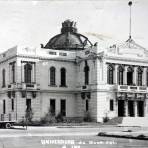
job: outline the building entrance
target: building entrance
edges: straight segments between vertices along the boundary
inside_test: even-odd
[[[127,72],[127,85],[132,85],[133,83],[133,72]]]
[[[118,100],[118,115],[119,117],[123,117],[124,115],[124,104],[125,106],[124,100]]]
[[[137,108],[138,116],[140,117],[144,117],[144,101],[138,101],[137,104]]]
[[[128,115],[131,117],[135,116],[134,115],[134,101],[128,101]]]

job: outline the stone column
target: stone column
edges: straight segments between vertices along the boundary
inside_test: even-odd
[[[148,117],[148,99],[146,97],[145,101],[146,105],[145,106],[145,117]]]
[[[137,67],[134,67],[133,80],[133,84],[137,85]]]
[[[144,109],[143,107],[144,113],[144,117],[148,116],[147,115],[147,103],[145,98],[144,101],[144,106],[143,104]]]
[[[145,85],[146,87],[147,79],[147,68],[145,68],[143,69],[142,80],[142,85]]]
[[[127,85],[127,69],[128,67],[126,65],[123,73],[123,84],[126,85]]]
[[[125,117],[128,117],[128,102],[129,101],[125,100],[124,109],[125,107]]]
[[[114,77],[113,81],[114,79],[114,84],[117,84],[118,83],[117,76],[118,69],[118,65],[115,65],[114,73]]]
[[[23,83],[25,81],[24,76],[24,63],[21,64],[22,75],[22,79],[21,79]]]
[[[32,68],[31,75],[31,82],[35,82],[34,79],[34,64],[32,64]]]
[[[137,111],[137,101],[134,101],[134,116],[137,117],[138,116]]]

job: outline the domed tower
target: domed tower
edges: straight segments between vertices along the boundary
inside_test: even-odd
[[[85,50],[83,49],[90,47],[88,46],[92,46],[92,43],[88,40],[89,39],[81,34],[77,33],[76,22],[69,20],[67,20],[62,23],[61,34],[59,34],[50,39],[48,43],[46,44],[44,48],[50,49],[61,50]]]

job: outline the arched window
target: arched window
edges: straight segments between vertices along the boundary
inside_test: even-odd
[[[24,66],[24,73],[25,83],[31,83],[31,77],[32,65],[28,63]]]
[[[6,85],[5,79],[6,73],[4,68],[2,71],[2,87],[5,87]]]
[[[109,84],[113,84],[113,83],[114,77],[113,79],[114,75],[113,72],[114,74],[114,66],[110,64],[108,65],[107,74],[107,83]]]
[[[137,79],[137,84],[138,86],[142,86],[142,77],[143,69],[140,67],[138,67],[137,72],[137,76],[138,74]]]
[[[12,81],[14,84],[15,80],[15,63],[13,63],[12,66]]]
[[[87,61],[85,61],[84,74],[85,80],[84,84],[85,82],[85,85],[88,85],[89,83],[89,67],[87,63]]]
[[[66,85],[66,69],[65,68],[61,68],[61,87],[65,87]]]
[[[50,85],[53,86],[57,84],[55,84],[56,82],[56,71],[55,67],[51,67],[50,70]]]
[[[124,67],[120,65],[118,68],[118,83],[119,85],[123,85],[123,75]]]
[[[127,69],[127,85],[133,85],[133,73],[134,71],[133,66],[129,66]]]

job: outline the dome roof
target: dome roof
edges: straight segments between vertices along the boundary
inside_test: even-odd
[[[82,50],[88,47],[88,46],[92,46],[92,44],[88,39],[88,38],[78,33],[77,32],[76,23],[72,21],[68,20],[67,20],[62,23],[61,34],[59,34],[50,39],[48,43],[46,44],[44,48],[50,49],[51,47],[51,49],[64,50]]]

